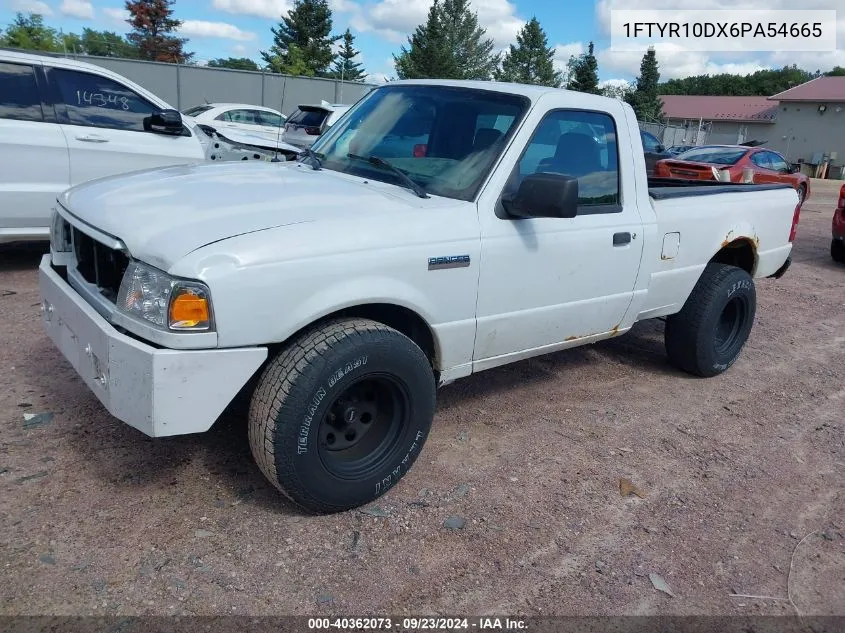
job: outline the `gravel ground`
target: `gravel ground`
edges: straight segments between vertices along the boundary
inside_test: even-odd
[[[0,250],[0,491],[0,615],[287,614],[786,614],[845,615],[845,362],[845,269],[829,259],[830,223],[836,188],[823,182],[805,206],[794,251],[794,265],[783,279],[758,281],[758,318],[742,357],[725,376],[699,380],[673,370],[664,356],[661,321],[645,322],[618,339],[482,373],[442,389],[431,437],[411,473],[384,497],[367,509],[326,517],[303,517],[266,483],[251,459],[242,422],[224,419],[203,435],[153,440],[109,417],[41,331],[35,250]],[[644,497],[619,494],[623,477]],[[653,588],[659,574],[674,596]]]

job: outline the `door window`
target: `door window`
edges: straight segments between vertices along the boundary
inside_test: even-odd
[[[773,170],[783,172],[789,171],[788,165],[785,160],[779,155],[773,152],[766,152],[769,157],[769,161],[771,165]]]
[[[0,119],[11,119],[29,121],[43,121],[43,115],[41,101],[36,82],[34,70],[31,65],[4,63],[0,63]]]
[[[284,119],[279,115],[271,112],[263,111],[257,111],[261,125],[265,126],[274,127],[281,127],[284,123]]]
[[[751,161],[757,166],[769,170],[773,169],[773,166],[771,164],[770,157],[768,152],[757,152],[751,155]]]
[[[650,134],[646,132],[641,131],[641,136],[643,145],[646,152],[658,153],[658,149],[660,145],[660,143],[657,138]]]
[[[617,138],[613,119],[607,114],[592,112],[568,110],[549,112],[540,123],[510,179],[506,191],[515,193],[526,176],[537,173],[556,173],[576,178],[579,185],[579,207],[596,207],[619,204],[619,175]],[[614,206],[606,208],[608,212],[620,210]]]
[[[217,118],[227,122],[250,125],[261,125],[258,111],[241,109],[242,110],[231,110],[224,113]]]
[[[159,108],[120,83],[99,75],[63,69],[54,69],[53,72],[71,124],[123,130],[144,131],[143,119]]]

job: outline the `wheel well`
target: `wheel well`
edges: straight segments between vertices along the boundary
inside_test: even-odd
[[[320,321],[342,317],[353,317],[369,319],[386,325],[402,333],[416,343],[426,355],[434,367],[437,352],[433,334],[425,320],[413,311],[407,308],[391,304],[367,304],[340,310],[325,317]]]
[[[723,244],[722,248],[711,258],[710,263],[720,263],[735,266],[744,270],[752,275],[756,264],[756,254],[754,245],[749,239],[741,238],[725,244]]]

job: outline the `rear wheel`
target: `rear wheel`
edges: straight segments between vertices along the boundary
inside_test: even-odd
[[[737,359],[751,331],[756,309],[756,293],[753,280],[746,271],[730,265],[710,263],[705,269],[681,311],[667,318],[665,332],[665,345],[670,361],[679,368],[687,372],[704,377],[715,376],[727,370]]]
[[[839,263],[845,263],[845,240],[839,239],[833,239],[831,243],[831,256],[833,260]]]
[[[253,454],[264,475],[293,502],[311,512],[330,513],[357,507],[382,495],[400,480],[415,461],[427,437],[434,414],[436,385],[429,361],[418,345],[397,331],[367,319],[347,319],[324,324],[291,342],[268,364],[259,381],[251,403],[249,419],[249,439]]]

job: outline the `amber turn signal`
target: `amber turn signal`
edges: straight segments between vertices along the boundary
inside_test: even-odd
[[[210,311],[208,299],[201,290],[193,288],[177,288],[170,302],[169,313],[169,326],[173,329],[207,329],[210,324]]]

